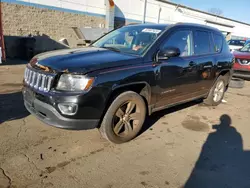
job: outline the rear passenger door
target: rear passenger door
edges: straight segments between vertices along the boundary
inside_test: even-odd
[[[224,37],[221,33],[217,32],[213,32],[214,51],[214,53],[215,65],[213,69],[215,76],[220,74],[223,71],[227,71],[231,69],[232,62],[234,57],[233,54],[230,53],[230,50],[226,42]]]
[[[206,30],[199,29],[195,29],[193,32],[194,48],[194,52],[195,62],[197,66],[197,73],[198,83],[196,84],[197,88],[197,90],[199,90],[204,94],[208,92],[214,80],[214,73],[213,69],[215,64],[215,56],[213,43],[212,38],[212,34],[210,31]]]

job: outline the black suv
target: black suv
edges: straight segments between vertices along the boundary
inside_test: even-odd
[[[83,129],[98,128],[103,136],[110,141],[116,143],[122,143],[133,139],[139,132],[147,115],[174,105],[197,99],[204,98],[205,103],[211,105],[218,105],[222,100],[232,74],[231,70],[234,59],[223,36],[219,30],[202,25],[178,23],[173,25],[158,24],[142,25],[132,25],[123,27],[108,33],[86,48],[61,50],[38,55],[32,59],[25,69],[23,94],[25,107],[39,119],[46,123],[60,128],[71,129]]]

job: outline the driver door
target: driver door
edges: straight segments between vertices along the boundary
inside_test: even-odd
[[[200,92],[197,89],[197,84],[199,80],[198,73],[198,67],[196,63],[195,57],[193,55],[193,34],[192,30],[179,30],[172,32],[160,48],[163,51],[169,47],[174,47],[180,49],[180,55],[176,57],[171,57],[167,59],[160,59],[155,63],[158,67],[158,73],[157,80],[159,88],[159,94],[157,98],[156,108],[159,108],[185,101],[195,96]]]

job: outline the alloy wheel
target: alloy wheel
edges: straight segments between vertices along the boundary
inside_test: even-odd
[[[213,98],[214,102],[219,102],[222,98],[224,93],[225,87],[225,85],[223,81],[221,79],[219,82],[218,81],[214,90]]]
[[[114,116],[113,121],[113,130],[116,135],[120,137],[124,137],[129,136],[135,132],[137,127],[137,126],[141,120],[141,116],[140,112],[139,105],[135,104],[137,103],[133,101],[128,101],[124,103],[117,109],[117,110]]]

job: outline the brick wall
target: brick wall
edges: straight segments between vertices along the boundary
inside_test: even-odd
[[[37,40],[36,42],[35,53],[39,53],[45,51],[63,48],[66,47],[56,42],[62,38],[67,38],[69,43],[71,47],[75,47],[77,42],[77,38],[74,33],[71,27],[99,27],[99,25],[105,23],[105,18],[103,17],[91,16],[82,14],[78,14],[53,10],[21,5],[2,2],[3,26],[5,41],[7,56],[14,57],[13,52],[18,51],[17,46],[18,42],[16,41],[22,36],[26,36],[30,34],[36,36]]]

